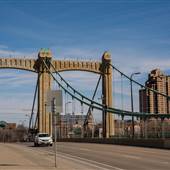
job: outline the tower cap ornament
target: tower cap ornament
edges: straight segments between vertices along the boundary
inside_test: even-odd
[[[49,48],[41,48],[41,49],[38,54],[38,57],[41,58],[52,58],[52,53]]]
[[[105,51],[102,57],[102,60],[110,61],[111,60],[111,56],[109,52],[107,51]]]

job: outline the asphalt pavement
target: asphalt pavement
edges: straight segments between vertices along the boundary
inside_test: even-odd
[[[104,169],[129,170],[170,170],[170,150],[160,149],[147,148],[141,147],[128,146],[116,145],[98,144],[84,143],[68,143],[60,142],[58,143],[57,144],[57,149],[59,157],[63,158],[67,158],[75,162],[79,163],[79,161],[83,161],[90,165],[95,165],[99,167]],[[52,148],[41,147],[36,149],[44,150],[47,150],[52,152]]]
[[[81,143],[61,142],[57,142],[57,168],[54,167],[54,147],[34,147],[32,143],[5,144],[0,143],[0,148],[1,152],[0,157],[0,170],[26,170],[46,170],[50,169],[73,170],[170,170],[170,150],[139,147],[125,146],[117,145],[99,144]]]

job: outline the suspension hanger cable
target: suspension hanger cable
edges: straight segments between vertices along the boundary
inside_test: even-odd
[[[50,62],[50,64],[54,70],[55,72],[60,78],[67,86],[68,87],[72,90],[75,91],[73,92],[79,95],[83,98],[84,98],[89,101],[101,107],[105,107],[105,106],[101,104],[91,100],[76,90],[63,79],[63,78],[55,68],[51,62],[52,61],[48,61]],[[140,86],[144,88],[150,90],[148,91],[152,91],[159,94],[164,96],[168,98],[169,100],[170,96],[166,95],[167,94],[163,94],[151,88],[149,88],[132,79],[126,75],[114,66],[112,64],[108,63],[111,67],[121,74],[128,79]],[[110,107],[106,107],[111,110],[112,109],[114,109]],[[139,116],[139,113],[136,115]],[[117,111],[120,109],[116,109]],[[149,114],[148,112],[147,114]]]
[[[124,110],[124,102],[123,89],[123,75],[121,73],[121,109]]]
[[[84,107],[82,102],[81,105],[81,125],[83,130],[84,121],[83,123],[83,119]]]
[[[97,83],[97,84],[94,91],[92,98],[93,101],[97,92],[97,90],[99,86],[100,81],[102,76],[100,75],[98,80]],[[87,122],[88,120],[88,117],[92,109],[92,106],[89,106],[86,116],[86,117],[84,121],[84,127]],[[93,105],[93,102],[90,103]]]
[[[82,100],[83,99],[85,99],[83,95],[82,98],[82,99],[78,98],[79,97],[75,96],[76,95],[72,93],[61,84],[54,76],[50,70],[44,60],[43,62],[44,64],[53,78],[55,82],[56,81],[59,85],[59,86],[67,92],[70,96],[75,98],[77,100],[81,102],[82,102],[88,106],[91,106],[97,108],[95,109],[103,110],[102,106],[104,106],[100,104],[101,106],[101,107],[94,105],[91,104],[86,101]],[[89,102],[90,100],[93,104],[95,104],[93,103],[98,104],[97,102],[93,101],[86,97],[88,100]]]
[[[66,84],[67,88],[70,88],[74,93],[79,95],[81,97],[87,100],[88,101],[89,101],[97,105],[102,106],[103,106],[103,105],[92,100],[88,98],[81,93],[79,92],[70,85],[60,74],[55,68],[51,62],[52,61],[48,61],[50,62],[50,64],[54,70],[56,74],[60,77],[61,81],[62,81]],[[101,78],[101,73],[100,76]]]
[[[75,100],[73,96],[72,97],[72,115],[75,115]]]
[[[66,82],[66,81],[59,73],[55,68],[51,62],[52,61],[47,61],[51,63],[50,64],[54,70],[56,74],[60,77],[61,81],[63,81],[67,86],[68,87],[72,90],[73,90],[74,93],[80,95],[80,96],[88,101],[90,101],[90,102],[99,106],[103,108],[106,107],[104,105],[96,102],[95,101],[88,98],[76,90],[70,85]],[[123,73],[119,71],[119,73],[120,73],[126,77],[129,77],[127,76]],[[106,108],[111,109],[112,109],[114,108],[108,107]],[[61,86],[61,84],[59,82],[58,80],[59,86]],[[117,71],[117,70],[115,67],[114,69]],[[52,74],[52,73],[50,70],[51,74]],[[118,108],[117,111],[119,110]]]
[[[115,81],[116,77],[115,74],[115,70],[113,68],[113,76],[112,74],[113,81],[112,82],[113,86],[112,84],[113,90],[113,100],[114,98],[113,102],[113,106],[116,106],[116,102],[115,97],[116,99],[115,95],[116,97],[115,90]]]

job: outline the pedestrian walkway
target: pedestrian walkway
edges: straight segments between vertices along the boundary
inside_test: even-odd
[[[38,150],[34,147],[27,146],[20,144],[19,144],[0,143],[0,152],[1,150],[0,159],[0,170],[50,170],[54,169],[65,170],[94,170],[95,168],[82,163],[77,163],[77,162],[62,158],[58,156],[57,159],[57,168],[54,167],[54,154],[49,152],[45,152],[42,150]]]

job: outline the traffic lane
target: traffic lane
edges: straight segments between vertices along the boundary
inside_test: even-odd
[[[25,156],[35,162],[37,166],[35,166],[37,170],[41,165],[41,168],[48,169],[52,168],[56,169],[54,166],[55,158],[54,150],[50,149],[53,147],[43,145],[45,146],[34,147],[34,145],[29,143],[18,143],[18,147],[23,149],[20,149],[21,154],[23,155],[23,151],[26,151],[31,153],[33,153]],[[57,157],[56,161],[57,169],[61,170],[100,170],[109,170],[111,169],[105,168],[103,168],[98,165],[95,165],[91,163],[87,163],[84,161],[80,160],[72,159],[69,157],[64,156],[60,156],[56,155]],[[121,169],[115,169],[115,168],[111,170],[119,170]],[[43,165],[46,164],[48,165]],[[37,161],[38,159],[38,163]]]
[[[170,161],[170,150],[160,149],[147,148],[141,147],[117,145],[106,145],[96,144],[88,144],[86,143],[82,145],[81,144],[80,142],[79,147],[80,145],[83,146],[78,148],[81,148],[83,150],[92,150],[98,152],[106,152],[107,154],[111,154],[115,153],[120,154],[127,154],[131,156],[132,158],[133,156],[140,157],[151,157],[155,159],[158,159],[162,161]],[[63,146],[67,147],[68,146],[74,148],[74,147],[77,148],[77,143],[63,143],[62,141],[61,147]],[[57,144],[60,145],[60,143]]]
[[[84,170],[96,169],[97,170],[125,170],[123,169],[118,168],[120,167],[114,166],[110,166],[110,165],[95,161],[94,161],[91,159],[86,159],[83,157],[79,157],[72,154],[73,155],[67,154],[62,152],[62,153],[58,151],[58,148],[57,151],[57,157],[62,158],[66,160],[71,160],[75,163],[79,165],[84,165],[85,163],[86,167]],[[31,147],[37,152],[42,152],[52,155],[50,154],[54,155],[54,148],[50,147],[47,147],[42,146],[38,147]],[[29,146],[28,144],[27,147]],[[83,170],[82,167],[81,169]]]
[[[75,156],[104,163],[105,164],[118,167],[124,169],[131,169],[129,170],[136,169],[142,169],[140,170],[147,169],[155,169],[159,170],[166,169],[164,170],[170,169],[170,163],[169,165],[170,159],[170,152],[168,151],[157,149],[144,148],[114,145],[93,144],[75,143],[63,143],[59,142],[61,143],[57,143],[57,148],[59,152],[66,153]],[[52,152],[52,147],[51,150]]]

